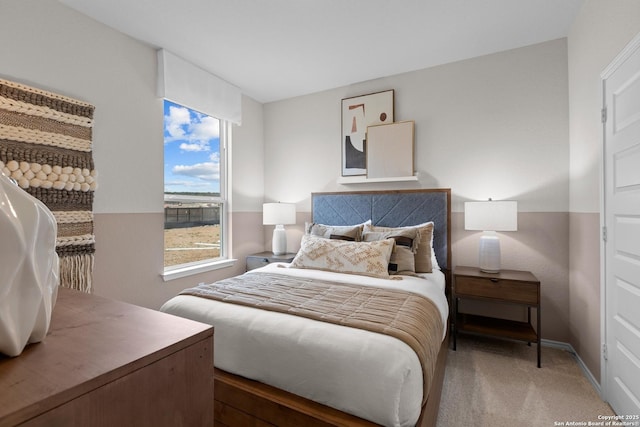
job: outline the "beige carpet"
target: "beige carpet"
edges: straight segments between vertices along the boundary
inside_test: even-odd
[[[570,353],[554,348],[542,346],[542,368],[536,368],[536,346],[521,343],[469,335],[458,336],[458,350],[449,352],[437,427],[462,426],[489,426],[493,427],[508,426],[532,426],[539,427],[569,425],[573,422],[596,422],[599,415],[613,415],[611,408],[603,402]]]

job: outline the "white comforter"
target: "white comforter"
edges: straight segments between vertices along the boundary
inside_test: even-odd
[[[386,426],[414,426],[419,416],[423,391],[423,378],[419,360],[415,353],[407,344],[390,336],[275,312],[268,311],[191,296],[176,296],[161,306],[162,311],[215,326],[214,341],[215,366],[223,370],[262,382]],[[295,276],[382,287],[398,288],[421,294],[433,300],[440,311],[445,326],[448,313],[448,306],[444,291],[445,276],[439,271],[419,277],[403,276],[403,280],[388,280],[313,270],[281,268],[287,264],[271,264],[246,274],[254,274],[264,271]]]

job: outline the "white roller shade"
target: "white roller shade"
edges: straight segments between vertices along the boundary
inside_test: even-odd
[[[237,124],[241,124],[242,113],[241,108],[241,90],[212,74],[163,49],[158,49],[158,96],[208,115]]]

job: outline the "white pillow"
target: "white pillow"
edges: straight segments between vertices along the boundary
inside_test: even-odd
[[[395,243],[394,239],[388,239],[372,242],[354,242],[341,240],[329,239],[311,235],[303,235],[300,249],[288,268],[316,269],[351,274],[357,274],[381,278],[389,278],[388,268],[389,262]]]
[[[315,223],[310,223],[305,228],[305,234],[313,235],[327,239],[333,239],[353,241],[361,241],[362,231],[362,225],[348,226],[333,226]]]
[[[406,228],[408,229],[374,232],[364,232],[362,241],[369,242],[383,240],[391,238],[395,240],[395,247],[391,255],[389,266],[389,274],[394,275],[396,274],[415,275],[415,249],[420,238],[418,229],[414,228]]]
[[[400,227],[387,227],[375,226],[368,224],[364,224],[364,232],[378,232],[400,230],[411,228],[415,228],[419,230],[420,239],[416,249],[415,258],[415,269],[416,273],[431,273],[435,267],[435,269],[440,269],[440,268],[437,262],[433,248],[433,239],[434,223],[431,221],[425,223],[412,226]]]
[[[334,239],[354,241],[362,241],[362,231],[365,224],[371,224],[371,220],[368,220],[363,223],[345,226],[333,225],[329,225],[317,223],[305,223],[305,234],[309,234],[329,239]]]

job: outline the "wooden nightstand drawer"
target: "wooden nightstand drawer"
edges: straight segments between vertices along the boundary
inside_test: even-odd
[[[492,278],[484,278],[457,276],[455,284],[456,290],[456,294],[463,296],[497,299],[504,301],[517,302],[534,305],[538,305],[538,284],[514,281],[506,279]]]

